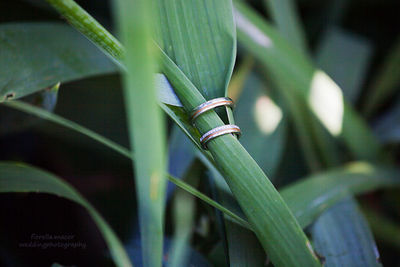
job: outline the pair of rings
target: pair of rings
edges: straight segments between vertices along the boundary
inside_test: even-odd
[[[222,97],[213,99],[201,104],[192,111],[190,118],[193,124],[195,120],[202,114],[215,108],[223,106],[233,108],[234,104],[233,100],[227,97]],[[207,132],[200,138],[200,142],[203,148],[203,149],[207,149],[207,143],[211,140],[219,136],[227,134],[234,134],[239,138],[241,134],[241,130],[238,126],[231,124],[220,126]]]

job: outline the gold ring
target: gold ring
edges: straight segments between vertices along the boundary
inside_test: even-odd
[[[196,118],[205,112],[220,106],[228,106],[233,107],[234,105],[234,103],[232,99],[227,97],[219,97],[221,98],[216,98],[208,101],[201,104],[197,107],[191,112],[191,118],[192,124]]]
[[[206,144],[211,140],[219,136],[227,134],[234,134],[238,137],[236,138],[240,138],[241,132],[240,128],[236,125],[222,125],[224,126],[217,127],[207,132],[200,138],[200,142],[203,148],[204,149],[208,149]]]

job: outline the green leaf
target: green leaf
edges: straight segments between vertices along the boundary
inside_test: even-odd
[[[120,67],[124,67],[121,61],[124,56],[124,49],[117,39],[111,34],[95,20],[84,10],[80,6],[76,4],[74,0],[45,0],[50,4],[63,16],[67,19],[67,20],[73,27],[79,31],[97,46],[104,51],[106,55],[116,62]]]
[[[227,134],[209,142],[208,147],[216,163],[249,220],[258,238],[276,266],[292,266],[299,265],[318,266],[319,264],[309,244],[305,235],[273,186],[257,164],[240,144],[235,137]],[[204,97],[194,85],[183,73],[177,70],[173,61],[163,54],[161,60],[163,71],[173,86],[187,112],[191,110],[201,103],[205,101]],[[203,134],[207,131],[223,124],[215,112],[208,112],[199,117],[196,122],[197,129]],[[200,31],[195,33],[192,30],[191,34],[197,34],[201,37]],[[195,26],[194,30],[202,29]],[[178,28],[183,25],[173,25]]]
[[[140,229],[142,245],[143,265],[147,267],[156,267],[162,265],[163,241],[163,228],[166,179],[166,152],[165,145],[166,131],[160,108],[158,106],[153,74],[155,69],[155,56],[152,49],[153,44],[151,39],[152,29],[151,20],[152,16],[150,4],[147,0],[137,1],[121,0],[116,2],[117,24],[126,47],[125,61],[127,70],[124,76],[124,97],[131,145],[139,156],[135,158],[135,179],[138,204]]]
[[[369,95],[365,100],[363,111],[365,114],[370,116],[374,112],[390,97],[394,95],[400,83],[400,39],[398,39],[393,46],[382,64],[378,70],[378,74],[374,78],[371,86],[368,90]]]
[[[292,43],[295,48],[304,53],[307,53],[307,48],[305,36],[298,14],[295,1],[293,0],[263,0],[264,4],[267,8],[277,28],[284,38],[291,43]]]
[[[230,0],[220,0],[192,1],[178,0],[166,1],[160,0],[155,2],[159,11],[158,32],[156,39],[165,52],[176,64],[181,70],[198,89],[207,100],[218,97],[225,96],[227,92],[227,88],[232,72],[236,55],[236,35],[232,12],[232,4]]]
[[[273,263],[277,266],[294,266],[299,265],[320,266],[304,233],[297,223],[293,215],[282,200],[279,194],[256,163],[240,144],[234,136],[225,135],[209,142],[208,146],[216,162],[247,216],[264,248],[269,254]],[[167,55],[161,51],[160,58],[162,71],[170,81],[186,110],[189,111],[206,100],[193,84]],[[212,111],[204,114],[197,119],[196,125],[200,132],[203,133],[223,123],[216,113]],[[80,17],[78,15],[84,13],[80,10],[70,12],[75,21],[71,21],[79,27],[84,28],[83,33],[96,43],[96,38],[91,38],[92,29],[91,25],[83,26],[95,20],[86,14]]]
[[[379,254],[373,237],[367,222],[353,198],[348,197],[323,213],[316,221],[312,227],[311,232],[316,250],[320,256],[324,257],[325,261],[325,266],[329,267],[336,266],[382,266],[379,262]]]
[[[121,267],[132,266],[128,257],[120,241],[108,224],[89,202],[78,193],[73,187],[54,175],[34,167],[22,163],[6,162],[0,162],[0,192],[4,193],[21,192],[47,193],[56,195],[68,199],[77,203],[84,207],[97,225],[107,244],[116,265]]]
[[[367,70],[372,54],[372,47],[368,40],[356,35],[347,32],[338,28],[332,28],[326,32],[317,50],[316,57],[317,65],[326,72],[329,76],[333,78],[338,85],[342,88],[344,97],[350,102],[354,103],[358,100]]]
[[[323,211],[345,197],[350,193],[356,195],[380,188],[400,185],[400,181],[398,178],[400,174],[399,170],[371,165],[366,163],[358,162],[320,174],[310,176],[301,180],[282,189],[280,192],[290,208],[294,213],[301,226],[304,228],[314,221]],[[131,152],[127,149],[100,135],[84,127],[43,109],[18,101],[11,101],[2,104],[19,110],[48,120],[76,131],[93,139],[112,149],[128,158],[132,157]],[[230,209],[226,208],[208,197],[186,183],[168,174],[168,179],[183,190],[199,198],[231,218],[230,220],[247,229],[251,229],[250,225],[238,215],[243,211],[237,210],[238,204],[233,205],[231,201],[229,202]],[[201,154],[201,159],[210,170],[218,173],[213,164],[207,157],[208,153]],[[224,190],[224,194],[232,194],[225,182]]]
[[[196,209],[194,196],[184,191],[177,191],[174,196],[172,208],[173,209],[174,229],[173,244],[168,256],[168,266],[175,267],[188,266],[190,241],[194,227]],[[183,178],[192,185],[197,186],[201,173],[196,165],[192,165],[193,167],[189,169]]]
[[[2,104],[10,107],[39,117],[48,120],[65,127],[78,132],[91,138],[115,151],[128,158],[134,160],[134,156],[132,154],[129,150],[110,140],[96,133],[85,127],[73,122],[66,119],[58,115],[22,102],[18,101],[11,101]],[[212,206],[218,209],[232,218],[236,222],[246,228],[250,229],[249,224],[244,220],[197,190],[184,182],[170,175],[166,175],[168,179],[183,190],[197,197]]]
[[[175,177],[182,178],[193,164],[195,157],[195,149],[191,142],[189,138],[186,138],[185,134],[181,131],[177,125],[174,125],[171,131],[168,144],[168,172]],[[174,185],[169,183],[167,189],[167,201],[174,191]]]
[[[232,223],[231,221],[225,220],[225,225],[227,233],[227,239],[229,252],[229,256],[230,266],[241,267],[250,267],[265,266],[267,261],[267,257],[263,249],[254,233],[248,229],[244,229],[236,224]]]
[[[165,76],[166,75],[160,74],[156,74],[155,77],[155,86],[157,89],[157,93],[158,100],[162,103],[174,106],[182,107],[182,104],[177,96],[174,91],[172,87]]]
[[[384,115],[378,117],[378,119],[374,121],[373,127],[375,135],[379,138],[382,143],[398,143],[400,140],[400,128],[399,124],[400,120],[400,100],[398,97],[395,104],[386,112],[382,114]]]
[[[398,250],[400,249],[400,227],[398,222],[394,221],[380,213],[376,212],[369,208],[362,207],[363,214],[364,214],[377,240],[385,243],[392,246]]]
[[[400,174],[399,170],[387,167],[374,166],[363,162],[356,162],[349,165],[319,174],[313,175],[307,178],[303,179],[280,190],[281,195],[287,204],[294,213],[301,226],[304,228],[314,221],[324,210],[350,194],[358,194],[367,192],[378,188],[396,186],[400,186]]]
[[[109,73],[117,71],[117,67],[92,44],[76,31],[67,25],[55,23],[44,23],[33,22],[29,23],[8,23],[0,25],[0,44],[1,48],[0,59],[0,64],[5,67],[0,69],[0,102],[16,98],[22,97],[58,83],[59,82],[65,82],[91,76]]]
[[[237,103],[234,112],[236,124],[239,126],[244,134],[240,139],[241,143],[257,162],[260,167],[271,177],[273,177],[281,160],[285,144],[287,124],[286,118],[282,110],[266,92],[266,88],[255,74],[251,74],[244,85],[244,91]]]
[[[0,134],[10,134],[21,131],[38,123],[42,120],[36,117],[27,116],[18,112],[9,109],[5,109],[0,106]],[[53,111],[56,105],[57,100],[59,83],[58,83],[52,88],[48,88],[44,90],[31,95],[27,96],[23,98],[24,101],[43,108],[51,112]]]
[[[131,152],[127,149],[97,133],[96,133],[85,127],[81,125],[50,112],[41,108],[39,108],[21,101],[14,100],[12,101],[5,102],[1,105],[4,105],[32,115],[34,115],[43,119],[53,122],[62,126],[78,132],[89,137],[106,146],[125,156],[126,157],[131,158]]]
[[[243,229],[240,225],[236,223],[229,217],[225,216],[223,222],[225,230],[225,233],[229,258],[229,266],[264,266],[266,259],[266,255],[262,247],[255,234],[249,229]],[[213,177],[217,191],[216,195],[216,199],[220,201],[223,205],[241,216],[243,212],[240,208],[238,204],[234,199],[228,186],[219,172],[208,162],[204,161],[204,157],[200,157],[209,169]]]
[[[257,58],[263,66],[269,77],[279,89],[287,100],[288,107],[297,105],[297,110],[292,112],[292,116],[296,116],[302,112],[312,112],[325,127],[332,136],[342,139],[354,156],[359,159],[366,160],[375,160],[380,153],[379,145],[364,121],[344,100],[340,89],[327,75],[315,68],[307,57],[296,50],[284,39],[266,22],[253,11],[238,0],[235,4],[235,11],[238,39],[245,49]],[[328,144],[323,140],[319,140],[320,133],[313,136],[319,143],[319,150]],[[294,119],[307,125],[307,113],[305,116]],[[310,143],[306,138],[309,133],[300,132],[300,137]],[[325,149],[324,156],[329,158],[332,151]],[[313,158],[309,155],[309,161],[312,165]],[[302,124],[296,127],[301,130]],[[366,142],[370,145],[365,146]]]

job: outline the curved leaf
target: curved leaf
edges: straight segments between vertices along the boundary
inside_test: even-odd
[[[400,186],[400,171],[396,169],[381,167],[361,162],[357,162],[327,172],[307,177],[295,183],[283,188],[280,192],[302,227],[305,228],[311,223],[325,210],[348,195],[350,193],[356,195],[388,186]],[[132,157],[129,150],[98,134],[80,125],[66,119],[55,114],[19,101],[11,101],[3,104],[19,110],[51,121],[58,124],[76,131],[93,139],[112,149],[128,158]],[[228,216],[235,222],[245,228],[251,229],[250,225],[238,215],[241,212],[232,212],[184,182],[172,176],[168,175],[168,179],[176,185],[187,192],[199,198]],[[204,164],[214,172],[219,173],[213,165],[212,161],[208,160],[206,152],[200,157]],[[224,193],[232,195],[225,182]],[[237,203],[232,210],[236,210],[238,206]],[[197,141],[193,140],[195,144],[199,145]]]
[[[0,66],[7,66],[0,69],[0,102],[11,99],[19,98],[58,83],[79,79],[84,77],[114,72],[117,71],[117,66],[92,44],[75,30],[68,25],[56,23],[34,23],[8,23],[0,25]]]
[[[306,53],[307,51],[307,47],[305,35],[296,8],[296,1],[292,0],[263,0],[264,4],[268,9],[269,13],[272,18],[278,29],[287,40],[295,47],[300,51]]]
[[[349,197],[338,203],[323,213],[312,226],[311,232],[316,250],[320,256],[324,258],[325,264],[323,265],[327,267],[338,266],[382,266],[379,262],[379,254],[372,234],[367,222],[353,198]]]
[[[198,1],[176,0],[168,1],[160,0],[156,2],[160,15],[158,23],[158,34],[156,38],[162,48],[199,90],[207,100],[217,97],[225,96],[227,92],[227,86],[231,76],[236,56],[236,34],[232,11],[232,4],[230,0],[212,0]]]
[[[341,138],[355,157],[361,160],[375,160],[380,154],[380,146],[365,122],[343,98],[340,88],[326,74],[315,68],[310,60],[304,55],[295,49],[283,38],[263,19],[250,8],[240,1],[235,1],[235,15],[237,26],[238,40],[247,50],[259,60],[268,74],[286,98],[288,105],[300,105],[297,112],[292,112],[294,117],[299,111],[306,110],[312,113],[329,132],[332,136]],[[331,152],[326,150],[325,157],[329,157]],[[302,133],[302,137],[307,137],[307,133]],[[317,134],[313,137],[319,142]],[[322,148],[326,143],[320,143]]]
[[[356,194],[368,192],[377,188],[400,185],[400,174],[399,170],[387,167],[379,167],[361,162],[357,162],[349,165],[344,168],[339,168],[303,179],[280,190],[281,195],[287,204],[294,213],[301,226],[304,228],[319,216],[324,210],[350,194]]]
[[[0,162],[0,192],[4,193],[21,192],[47,193],[56,195],[68,199],[77,203],[84,207],[97,225],[105,240],[113,258],[117,266],[123,267],[132,266],[128,257],[120,241],[108,224],[89,202],[84,198],[71,186],[62,180],[49,173],[34,167],[24,164],[12,162]]]

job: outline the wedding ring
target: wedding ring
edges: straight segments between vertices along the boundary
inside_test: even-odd
[[[241,134],[241,132],[240,128],[236,125],[222,125],[224,126],[217,127],[207,132],[200,138],[200,142],[203,148],[203,149],[207,149],[207,142],[219,136],[221,136],[227,134],[234,134],[239,138]]]
[[[226,106],[233,107],[234,105],[234,103],[232,99],[227,97],[219,97],[221,98],[216,98],[208,101],[201,104],[197,107],[191,112],[191,118],[190,118],[192,122],[199,116],[205,112],[220,106]]]

